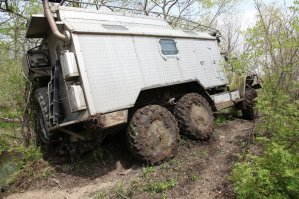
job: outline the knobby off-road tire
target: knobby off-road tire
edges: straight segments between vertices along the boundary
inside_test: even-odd
[[[47,123],[49,115],[49,105],[48,92],[48,88],[45,87],[37,89],[34,93],[34,97],[35,113],[36,118],[35,119],[36,124],[35,131],[36,129],[37,143],[39,145],[49,145],[53,140],[52,136],[49,132],[48,126]]]
[[[254,100],[257,96],[257,93],[255,89],[250,87],[246,87],[245,94],[245,98],[243,102],[244,104],[244,108],[240,111],[242,111],[243,118],[249,120],[254,120],[256,118],[257,112],[255,108],[255,105]]]
[[[174,114],[176,117],[182,134],[186,136],[191,139],[198,140],[206,140],[210,138],[213,132],[214,128],[214,119],[213,112],[209,104],[205,98],[200,95],[196,93],[191,93],[185,95],[179,100],[174,109]]]
[[[152,164],[156,164],[162,161],[173,157],[176,155],[180,138],[178,125],[176,121],[174,116],[166,109],[160,106],[156,105],[150,105],[137,110],[134,114],[129,124],[127,132],[127,139],[129,148],[133,155],[137,158],[148,163]]]

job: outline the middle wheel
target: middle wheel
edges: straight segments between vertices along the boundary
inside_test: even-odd
[[[200,95],[196,93],[191,93],[185,95],[179,100],[174,109],[174,113],[179,123],[180,128],[182,133],[188,137],[195,140],[208,140],[213,132],[214,118],[212,110],[209,104],[205,98]]]
[[[138,158],[151,164],[154,164],[173,157],[176,155],[180,138],[178,125],[174,116],[166,109],[160,106],[156,105],[150,105],[137,110],[134,114],[130,122],[127,132],[127,136],[129,148],[132,153]]]

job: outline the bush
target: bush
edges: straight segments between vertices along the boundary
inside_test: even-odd
[[[233,171],[233,181],[235,186],[235,190],[239,198],[261,199],[266,198],[280,199],[287,198],[299,198],[299,110],[299,79],[298,62],[299,58],[298,53],[298,32],[299,28],[298,21],[299,1],[294,1],[294,5],[286,11],[274,5],[267,6],[256,1],[256,7],[259,14],[255,26],[247,31],[246,42],[250,46],[251,50],[247,52],[252,64],[257,66],[263,70],[263,89],[259,96],[257,107],[260,113],[261,117],[257,124],[256,133],[256,140],[263,149],[263,153],[258,156],[246,155],[242,162],[235,164]]]
[[[291,153],[287,150],[283,146],[276,143],[271,143],[267,148],[267,149],[261,157],[255,156],[248,156],[244,162],[236,164],[233,173],[233,180],[235,183],[235,190],[238,194],[238,198],[259,199],[272,199],[295,198],[299,196],[299,160],[298,155]]]
[[[6,64],[1,66],[0,71],[0,78],[1,82],[0,87],[0,107],[8,109],[7,112],[19,112],[20,115],[22,112],[23,104],[23,100],[24,102],[23,96],[25,88],[25,80],[23,75],[22,74],[22,69],[20,61],[12,61],[10,60],[5,63]]]
[[[270,198],[276,199],[291,198],[298,198],[299,194],[299,144],[298,140],[299,134],[299,122],[298,103],[290,95],[286,95],[284,90],[277,88],[275,94],[268,92],[271,84],[266,79],[263,91],[260,96],[257,106],[262,117],[256,127],[257,135],[256,140],[262,145],[264,152],[259,156],[246,155],[243,161],[235,164],[233,171],[233,181],[235,186],[235,190],[239,198],[257,199]],[[290,82],[290,87],[292,86],[292,82]]]

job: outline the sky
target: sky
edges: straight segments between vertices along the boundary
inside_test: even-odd
[[[242,24],[242,29],[245,30],[245,29],[254,25],[256,17],[256,10],[254,4],[254,0],[241,0],[237,9],[239,13],[243,13],[241,16],[240,20]],[[292,4],[294,0],[276,0],[275,3],[279,5],[283,5],[285,3],[287,7],[288,6],[292,5]],[[262,0],[261,2],[268,4],[269,3],[273,2],[273,0]]]

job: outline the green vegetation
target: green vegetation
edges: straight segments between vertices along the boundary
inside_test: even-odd
[[[156,175],[157,172],[162,172],[160,171],[167,173],[166,170],[170,171],[170,169],[174,167],[179,166],[179,163],[175,158],[173,159],[165,162],[159,166],[155,167],[154,166],[150,166],[144,167],[141,171],[141,173],[138,178],[132,181],[130,185],[130,192],[131,194],[145,191],[150,193],[153,194],[165,194],[166,191],[177,186],[178,181],[172,177],[167,177],[167,175],[163,176]]]
[[[0,183],[0,187],[5,187],[14,183],[20,179],[20,177],[24,177],[32,179],[37,178],[42,176],[45,177],[50,175],[49,167],[47,170],[40,171],[41,168],[46,167],[47,163],[42,160],[42,154],[39,149],[33,146],[27,147],[18,146],[14,150],[10,151],[2,152],[0,157],[1,161],[0,168],[0,176],[1,174]],[[43,166],[40,168],[38,167],[42,164]],[[27,179],[22,179],[25,181]]]
[[[177,181],[172,178],[169,178],[164,181],[150,181],[147,185],[145,189],[147,191],[154,193],[161,193],[176,186],[177,185]]]
[[[192,181],[196,181],[202,178],[201,176],[197,175],[189,175],[188,178]]]
[[[127,196],[126,198],[127,193],[124,186],[124,182],[122,181],[116,184],[116,185],[112,187],[112,192],[114,192],[116,196],[116,198],[122,199],[127,198]]]
[[[102,192],[103,191],[98,191],[94,197],[92,198],[97,199],[105,199],[106,197],[106,193]]]
[[[30,129],[30,122],[24,120],[23,116],[27,105],[25,97],[28,93],[27,87],[28,83],[23,74],[22,65],[22,55],[25,49],[29,48],[29,44],[24,41],[24,35],[26,24],[26,17],[40,10],[40,2],[36,0],[32,0],[27,2],[18,0],[11,1],[8,8],[9,12],[1,12],[0,29],[0,117],[0,187],[6,187],[21,180],[23,185],[31,180],[42,176],[46,177],[50,175],[51,169],[47,168],[47,163],[42,160],[42,154],[38,148],[34,145],[34,137]],[[28,128],[27,132],[22,126]]]
[[[218,113],[215,117],[215,126],[220,126],[234,119],[234,117],[237,117],[239,112],[233,108],[226,108],[228,109],[221,110],[220,113]]]
[[[126,181],[123,179],[108,190],[100,190],[94,193],[94,199],[101,198],[120,198],[122,199],[127,198],[131,198],[135,196],[145,195],[150,198],[167,198],[167,192],[178,185],[178,179],[173,177],[171,174],[173,173],[173,169],[178,166],[178,162],[174,159],[165,162],[158,166],[146,166],[141,169],[138,175],[129,181]],[[196,175],[188,176],[189,181],[195,181],[201,178]]]
[[[257,107],[261,115],[256,128],[256,140],[262,147],[264,151],[261,155],[248,154],[238,163],[236,163],[233,172],[233,178],[235,189],[239,198],[258,199],[275,198],[279,199],[288,198],[298,198],[299,194],[299,144],[298,140],[299,136],[299,109],[298,58],[298,47],[299,43],[298,32],[298,2],[296,1],[295,6],[285,11],[274,6],[265,6],[257,3],[257,7],[259,14],[259,19],[255,26],[247,31],[247,44],[253,49],[246,53],[248,60],[263,67],[264,74],[263,79],[263,89],[259,97]],[[293,13],[291,16],[287,13]]]
[[[142,168],[142,176],[145,178],[147,178],[150,174],[155,172],[156,170],[157,169],[153,166],[149,166]]]

